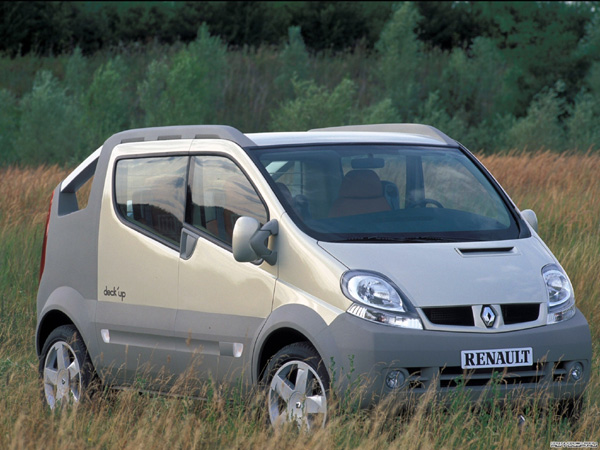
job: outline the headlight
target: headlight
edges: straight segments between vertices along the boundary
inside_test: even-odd
[[[550,324],[567,320],[575,315],[575,303],[572,285],[566,274],[561,267],[555,264],[547,264],[542,270],[542,274],[545,284],[548,296],[548,316],[547,323]]]
[[[397,291],[384,279],[375,275],[365,274],[356,274],[349,278],[347,282],[347,289],[351,299],[358,301],[366,305],[377,307],[377,308],[392,311],[405,312],[404,305]]]
[[[396,286],[380,274],[362,271],[349,271],[342,276],[341,285],[343,293],[355,303],[351,305],[347,312],[363,319],[393,326],[417,329],[423,329],[422,323],[415,311]]]

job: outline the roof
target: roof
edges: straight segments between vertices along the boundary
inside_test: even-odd
[[[457,146],[456,142],[439,130],[429,125],[404,123],[390,123],[384,124],[352,125],[315,129],[304,132],[283,132],[246,134],[246,136],[258,146],[268,146],[302,144],[335,143],[395,143],[429,145]]]
[[[115,146],[123,143],[180,139],[223,139],[231,141],[243,148],[252,148],[272,146],[315,144],[350,143],[380,143],[445,146],[455,146],[459,144],[439,130],[429,125],[400,123],[402,124],[384,124],[352,125],[317,129],[299,132],[281,132],[245,134],[230,126],[220,125],[193,125],[145,128],[122,131],[113,135],[98,149],[73,171],[61,184],[61,191],[73,193],[94,173],[97,164],[102,154],[107,159]]]
[[[374,132],[365,132],[349,131],[345,132],[337,131],[313,131],[308,132],[284,132],[262,133],[250,133],[245,135],[255,143],[257,147],[311,144],[356,143],[382,143],[447,146],[449,143],[426,136],[406,133]]]

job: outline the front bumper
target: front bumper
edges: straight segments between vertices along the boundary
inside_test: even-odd
[[[338,393],[351,392],[358,388],[363,406],[376,402],[382,397],[392,394],[408,398],[425,394],[429,390],[434,390],[437,396],[443,398],[459,390],[472,401],[491,396],[508,398],[525,394],[528,398],[539,394],[546,399],[575,399],[580,397],[588,383],[591,370],[591,337],[588,324],[582,313],[578,311],[573,318],[562,323],[503,333],[467,333],[404,329],[377,324],[346,314],[340,315],[327,329],[318,339],[329,338],[331,354],[324,355],[324,360],[329,366],[332,385]],[[486,350],[531,347],[533,351],[533,362],[532,366],[488,369],[461,370],[461,350]],[[390,389],[384,380],[393,371],[401,371],[407,378],[399,388]],[[569,370],[576,361],[583,366],[582,376],[576,381],[569,376]]]

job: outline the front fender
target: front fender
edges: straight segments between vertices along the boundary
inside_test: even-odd
[[[341,355],[338,350],[328,325],[318,313],[309,307],[301,304],[286,304],[274,310],[267,319],[256,341],[253,351],[252,365],[253,369],[253,382],[257,383],[260,372],[260,363],[263,350],[268,339],[276,332],[283,329],[291,329],[303,335],[315,348],[324,362],[331,380],[339,380],[339,375],[336,371],[344,366]]]

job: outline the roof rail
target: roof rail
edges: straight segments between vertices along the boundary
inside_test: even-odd
[[[433,126],[421,124],[401,123],[386,123],[384,124],[352,125],[313,129],[309,130],[309,132],[329,131],[347,131],[370,132],[380,132],[399,133],[416,134],[426,136],[445,143],[449,145],[457,145],[457,142]]]
[[[61,192],[75,193],[95,172],[96,167],[101,151],[102,147],[100,147],[90,155],[71,173],[61,182]]]
[[[114,148],[115,146],[123,143],[179,139],[222,139],[231,141],[242,147],[256,146],[256,144],[240,131],[230,126],[220,125],[190,125],[188,126],[175,126],[144,128],[128,130],[114,134],[104,143],[104,147]]]

